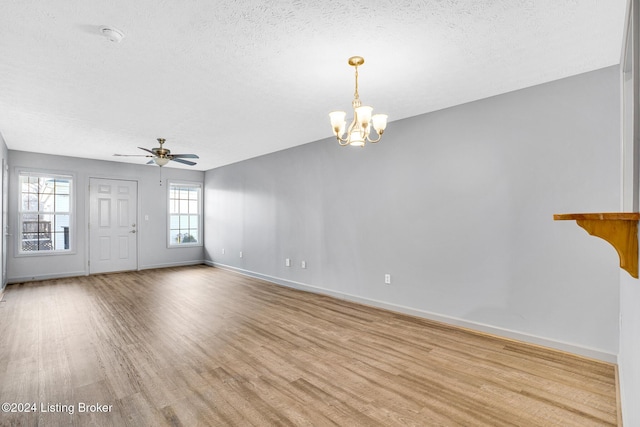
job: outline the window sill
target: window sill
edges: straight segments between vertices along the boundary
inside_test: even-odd
[[[203,244],[199,243],[197,244],[186,244],[172,245],[168,245],[168,249],[184,248],[203,247]]]
[[[29,258],[30,257],[39,257],[43,256],[47,257],[50,256],[73,255],[77,253],[75,250],[64,250],[62,251],[42,251],[26,252],[22,252],[18,251],[15,255],[16,258],[21,257]]]

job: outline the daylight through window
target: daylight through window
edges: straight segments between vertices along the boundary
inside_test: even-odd
[[[22,172],[19,174],[20,196],[20,210],[19,214],[20,224],[20,253],[70,251],[70,241],[72,210],[72,177],[37,174]]]
[[[202,245],[201,226],[201,186],[192,184],[170,184],[169,189],[169,246]]]

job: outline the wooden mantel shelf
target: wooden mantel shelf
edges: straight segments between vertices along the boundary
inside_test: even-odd
[[[620,262],[620,267],[627,271],[633,278],[638,278],[638,222],[640,219],[640,212],[635,212],[629,213],[620,212],[616,213],[586,213],[564,214],[554,214],[554,220],[576,220],[577,224],[584,229],[591,235],[594,235],[603,239],[610,243],[616,250],[619,256]]]

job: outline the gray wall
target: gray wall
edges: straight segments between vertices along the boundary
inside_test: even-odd
[[[19,197],[17,183],[17,168],[31,168],[76,174],[76,211],[77,249],[74,254],[16,257],[17,245],[16,240],[10,237],[8,251],[10,255],[8,274],[9,282],[88,274],[87,264],[88,254],[86,237],[88,216],[88,186],[90,177],[134,180],[138,181],[139,218],[138,239],[138,268],[142,269],[199,263],[203,261],[203,247],[177,248],[167,249],[167,180],[172,179],[203,183],[204,172],[170,168],[162,168],[163,185],[160,186],[160,169],[154,166],[128,164],[40,154],[10,150],[9,155],[10,175],[9,206],[10,218],[9,225],[13,235],[18,235],[17,214]],[[149,215],[149,221],[144,220],[144,215]]]
[[[590,237],[573,222],[553,222],[553,213],[618,211],[620,196],[620,125],[619,68],[612,67],[389,124],[383,142],[360,149],[340,146],[331,138],[205,172],[205,257],[211,264],[224,266],[290,286],[322,292],[544,344],[612,361],[618,352],[619,271],[616,251],[603,240]],[[392,285],[384,285],[384,273],[392,274]],[[292,258],[292,267],[285,267],[285,258]],[[307,269],[300,268],[301,260],[307,261]]]

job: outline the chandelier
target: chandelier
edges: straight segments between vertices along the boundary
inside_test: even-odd
[[[358,90],[358,66],[364,64],[364,58],[358,56],[354,56],[348,59],[349,65],[355,67],[355,89],[354,98],[352,104],[354,111],[354,118],[348,128],[345,137],[346,123],[346,113],[343,111],[334,111],[329,113],[331,124],[334,134],[337,138],[339,144],[342,146],[350,145],[363,147],[367,142],[376,143],[380,140],[387,124],[387,115],[381,114],[372,115],[373,108],[369,106],[363,106],[360,100]],[[375,129],[376,137],[370,139],[371,125]]]

